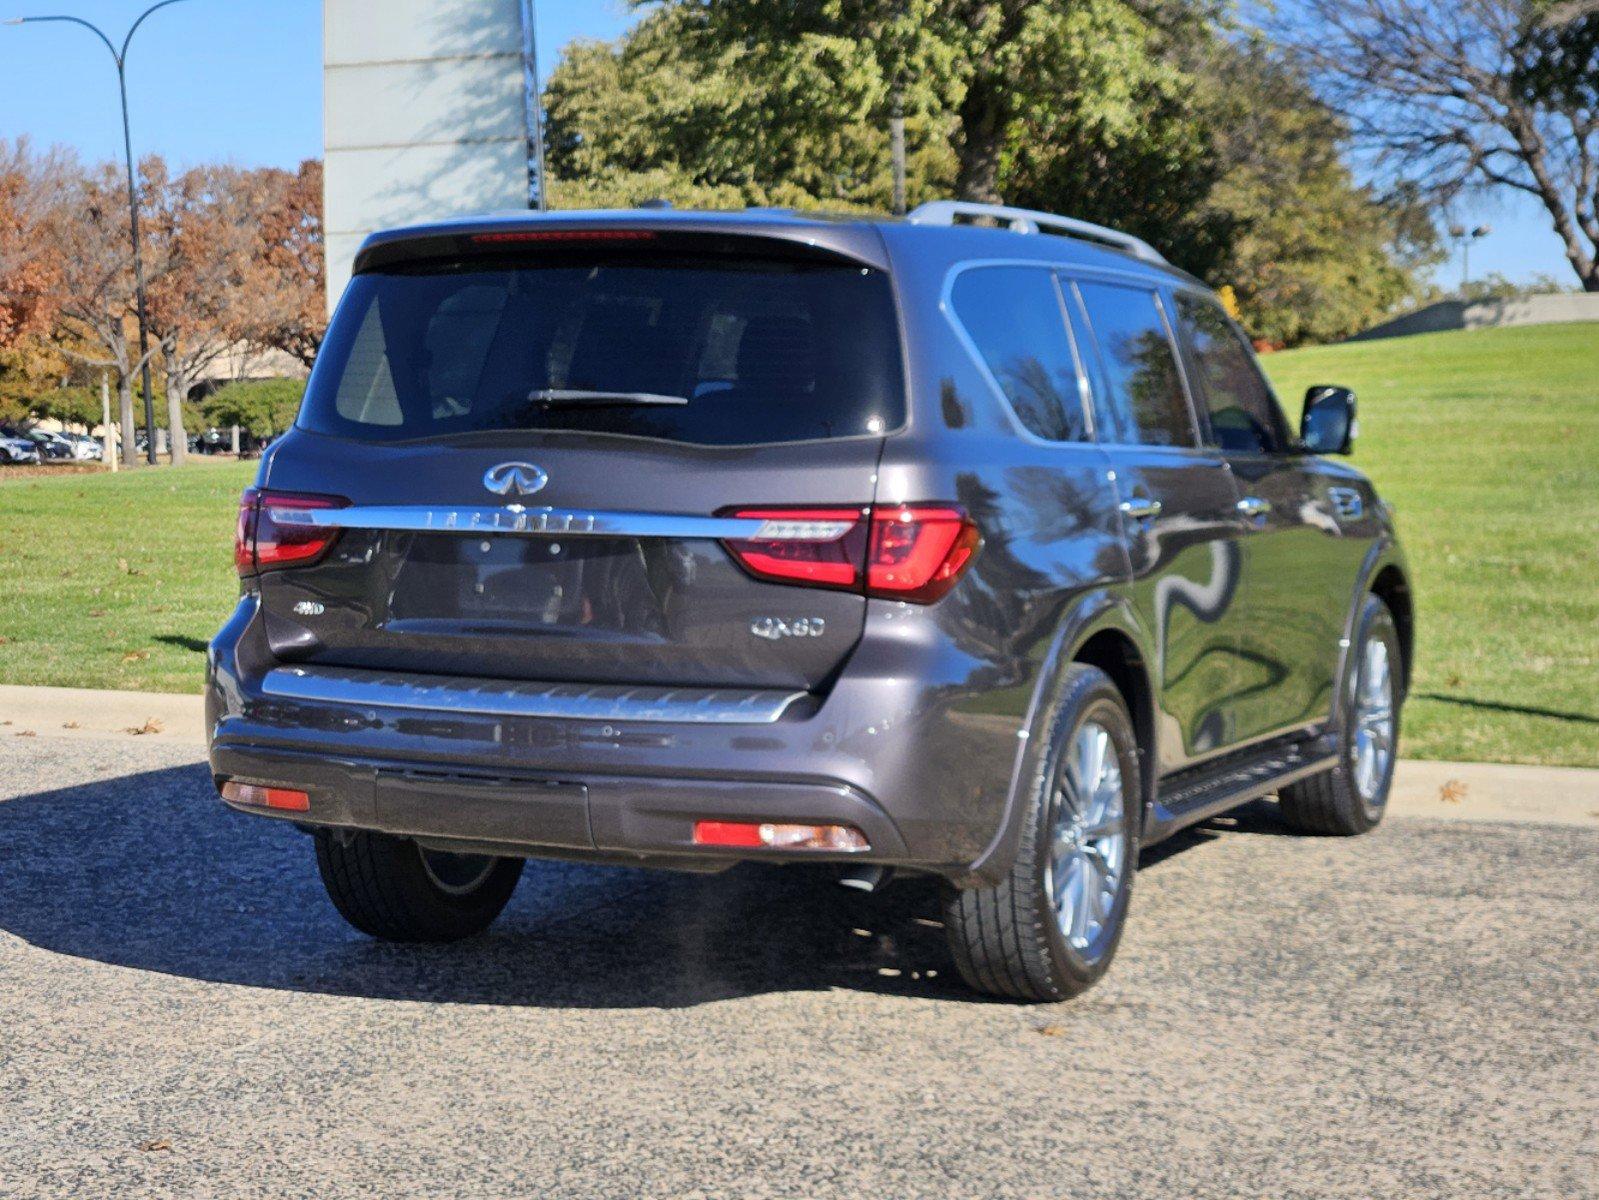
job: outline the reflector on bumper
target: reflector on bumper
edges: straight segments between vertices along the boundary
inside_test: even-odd
[[[702,820],[695,823],[693,841],[698,845],[791,850],[813,850],[850,853],[869,851],[871,846],[865,836],[853,826],[832,824],[826,825],[742,822]]]
[[[308,794],[302,791],[228,781],[221,785],[220,791],[223,798],[233,803],[257,807],[265,807],[284,811],[307,812],[310,807]]]

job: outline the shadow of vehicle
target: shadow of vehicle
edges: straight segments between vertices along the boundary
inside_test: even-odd
[[[217,982],[309,992],[445,1002],[575,1007],[678,1007],[770,991],[846,988],[906,994],[970,996],[961,989],[944,944],[934,883],[926,879],[906,879],[874,898],[844,890],[821,868],[742,866],[720,875],[706,876],[530,861],[511,905],[486,935],[448,946],[388,945],[359,936],[337,917],[322,890],[309,840],[292,826],[232,814],[216,801],[207,769],[193,765],[20,797],[0,803],[0,929],[49,951],[122,966]]]
[[[373,941],[346,927],[324,896],[308,839],[291,826],[233,814],[216,802],[206,766],[195,764],[18,797],[0,805],[0,929],[51,952],[207,981],[326,994],[455,1003],[593,1008],[682,1007],[753,994],[836,988],[979,1002],[961,985],[945,946],[935,881],[905,877],[874,897],[839,888],[826,868],[743,865],[714,877],[532,860],[509,907],[488,933],[455,945],[393,945]],[[1223,825],[1245,832],[1284,832],[1271,805],[1256,805],[1176,837],[1144,855],[1144,867],[1214,839]]]

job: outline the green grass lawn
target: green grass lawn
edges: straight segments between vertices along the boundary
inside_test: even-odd
[[[1394,504],[1413,571],[1418,628],[1418,663],[1406,720],[1404,753],[1416,757],[1599,766],[1599,323],[1439,334],[1303,350],[1268,357],[1263,361],[1296,420],[1299,400],[1312,384],[1339,383],[1356,389],[1360,402],[1360,432],[1354,460]]]
[[[1311,383],[1345,383],[1361,395],[1361,431],[1355,459],[1396,505],[1415,576],[1420,651],[1404,751],[1411,756],[1599,766],[1599,324],[1422,336],[1273,355],[1265,363],[1291,408]],[[181,691],[199,688],[205,644],[232,606],[237,587],[230,557],[236,497],[253,475],[254,464],[205,465],[182,469],[32,478],[0,475],[0,682]]]
[[[256,463],[230,463],[106,473],[9,478],[0,468],[0,682],[194,693],[202,681],[205,645],[234,604],[238,585],[232,562],[232,532],[239,493],[253,479]]]

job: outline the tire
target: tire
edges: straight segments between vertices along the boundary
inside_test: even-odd
[[[378,833],[319,830],[315,832],[317,862],[324,886],[336,909],[351,926],[377,939],[404,942],[448,942],[467,938],[488,928],[509,901],[524,866],[522,859],[428,853],[413,841]]]
[[[1278,803],[1284,821],[1296,832],[1313,835],[1355,836],[1378,826],[1385,810],[1396,763],[1401,711],[1406,689],[1401,645],[1393,615],[1381,599],[1369,594],[1358,617],[1339,698],[1338,730],[1339,762],[1335,768],[1282,788]],[[1387,707],[1390,718],[1380,765],[1362,760],[1382,738],[1373,736],[1379,726],[1361,700],[1371,695],[1376,675],[1371,666],[1379,659],[1386,664]]]
[[[1025,804],[1021,842],[1009,873],[997,886],[945,891],[945,926],[957,968],[970,988],[996,996],[1046,1002],[1068,999],[1091,987],[1108,969],[1123,931],[1137,861],[1142,792],[1137,741],[1125,703],[1111,679],[1095,667],[1074,663],[1069,670]],[[1119,817],[1112,822],[1108,803],[1090,795],[1085,802],[1076,801],[1083,777],[1094,769],[1090,757],[1085,771],[1082,746],[1098,743],[1104,765],[1099,796],[1105,798],[1112,783],[1119,789]],[[1100,904],[1093,907],[1074,881],[1088,888],[1098,881]],[[1067,910],[1057,909],[1051,889],[1067,894]],[[1092,830],[1114,825],[1119,832],[1095,837]],[[1064,831],[1057,818],[1072,826]]]

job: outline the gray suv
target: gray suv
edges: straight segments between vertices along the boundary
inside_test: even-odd
[[[352,925],[378,938],[445,941],[478,933],[503,909],[529,856],[714,872],[744,860],[831,863],[846,883],[872,890],[898,869],[939,877],[954,960],[971,987],[1006,996],[1054,1001],[1084,990],[1105,971],[1123,930],[1140,849],[1207,817],[1273,792],[1290,826],[1314,834],[1360,834],[1383,816],[1412,650],[1411,587],[1388,509],[1361,474],[1326,456],[1350,452],[1356,400],[1336,387],[1314,388],[1293,433],[1244,338],[1208,289],[1126,234],[1042,213],[941,201],[901,221],[649,210],[471,218],[374,235],[361,250],[292,431],[269,449],[238,516],[240,604],[209,650],[210,760],[222,798],[237,810],[293,821],[312,833],[329,896]]]

